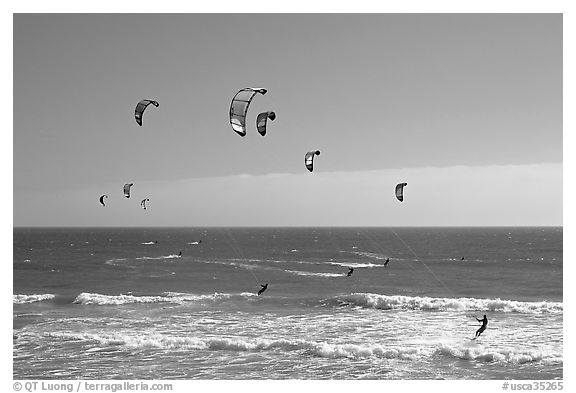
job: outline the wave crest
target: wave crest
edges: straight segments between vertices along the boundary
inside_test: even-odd
[[[487,311],[510,312],[534,314],[545,313],[563,313],[563,304],[558,302],[549,302],[545,301],[537,302],[525,302],[509,300],[493,299],[461,298],[450,298],[416,297],[396,295],[392,296],[368,293],[353,293],[348,295],[340,295],[323,301],[324,304],[330,306],[354,306],[364,308],[370,308],[387,310],[391,309],[414,310],[437,311],[473,311],[482,310]]]
[[[31,295],[13,295],[13,304],[23,304],[43,301],[52,299],[56,296],[52,294],[35,294]]]
[[[217,293],[211,294],[204,294],[200,295],[174,292],[166,292],[161,295],[149,296],[139,296],[126,294],[114,295],[108,295],[93,293],[82,293],[76,297],[73,304],[92,305],[118,305],[140,303],[169,303],[182,304],[188,302],[213,302],[236,298],[244,298],[256,296],[256,294],[245,292],[238,294]]]
[[[523,352],[516,352],[509,350],[485,350],[482,346],[470,348],[455,346],[442,345],[434,352],[437,354],[464,360],[473,360],[487,362],[500,362],[516,364],[521,364],[535,362],[542,362],[548,364],[563,363],[562,354],[559,353],[530,350]]]

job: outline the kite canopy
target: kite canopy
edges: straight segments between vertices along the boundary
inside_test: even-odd
[[[160,106],[158,102],[153,100],[144,99],[139,102],[136,107],[135,112],[135,118],[137,123],[141,126],[142,126],[142,117],[144,112],[147,107],[151,104],[156,107]]]
[[[313,164],[314,156],[316,155],[320,155],[320,151],[318,150],[314,150],[307,152],[305,155],[305,165],[307,169],[311,172],[313,171]]]
[[[408,184],[406,183],[400,183],[396,185],[395,192],[396,197],[401,203],[403,200],[403,188]]]
[[[124,185],[124,195],[126,198],[130,198],[130,189],[132,185],[133,187],[133,183],[128,183]]]
[[[234,131],[241,136],[246,136],[246,117],[249,106],[254,96],[258,93],[263,95],[266,94],[267,90],[263,88],[253,88],[250,87],[239,90],[233,98],[231,103],[229,115],[230,115],[230,123]]]
[[[101,196],[100,196],[99,200],[103,207],[104,205],[105,207],[104,198],[108,198],[108,196],[107,195],[103,195]]]
[[[271,111],[266,111],[268,112],[263,112],[258,115],[257,120],[257,129],[259,133],[263,136],[265,136],[266,132],[267,120],[269,119],[273,121],[274,119],[275,121],[276,116],[275,112]]]

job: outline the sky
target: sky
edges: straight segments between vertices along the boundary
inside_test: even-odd
[[[14,14],[13,19],[13,226],[388,226],[563,225],[563,17],[561,13],[507,14],[254,14]],[[249,108],[247,136],[241,137],[230,128],[228,113],[232,96],[243,87],[265,87],[269,93],[256,96]],[[254,126],[258,112],[274,110],[278,118],[268,123],[268,135],[261,137]],[[161,106],[147,108],[141,128],[134,120],[134,107],[143,98],[158,100]],[[311,149],[321,150],[311,174],[304,166],[304,154]],[[404,203],[395,199],[394,186],[406,181]],[[124,183],[134,183],[130,200],[121,195]],[[97,201],[102,194],[108,195],[105,208]],[[139,206],[143,198],[150,198],[146,211]]]

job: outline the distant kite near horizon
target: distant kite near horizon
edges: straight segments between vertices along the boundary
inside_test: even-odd
[[[108,196],[107,195],[104,195],[100,196],[99,200],[103,207],[104,206],[105,206],[104,198],[108,198]]]
[[[133,183],[126,183],[123,189],[124,195],[126,198],[130,198],[130,189],[132,185],[133,187]]]
[[[136,107],[135,112],[135,118],[137,123],[141,126],[142,126],[142,120],[143,114],[146,108],[151,104],[156,107],[160,106],[158,102],[153,100],[144,99],[139,102]]]
[[[146,198],[142,200],[141,203],[141,207],[145,210],[147,209],[146,202],[149,202],[149,200],[150,199]]]
[[[314,150],[307,152],[305,155],[305,165],[307,169],[311,172],[313,171],[313,166],[314,156],[316,155],[320,155],[320,151],[318,150]]]
[[[396,185],[395,192],[396,197],[401,203],[403,200],[403,188],[408,184],[406,183],[400,183]]]
[[[275,120],[276,116],[275,112],[271,111],[266,111],[268,112],[263,112],[258,115],[256,125],[257,123],[257,129],[259,133],[263,136],[267,135],[266,134],[267,121],[269,118],[272,122],[273,121]]]
[[[229,113],[231,126],[236,133],[243,137],[246,135],[246,117],[249,106],[254,96],[259,93],[263,95],[267,93],[267,90],[263,88],[256,88],[248,87],[242,89],[236,93],[231,102]]]

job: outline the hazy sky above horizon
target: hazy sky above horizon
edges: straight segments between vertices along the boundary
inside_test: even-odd
[[[562,190],[562,14],[14,14],[13,188],[14,225],[94,226],[325,225],[562,225]],[[243,139],[230,128],[228,114],[231,99],[238,90],[246,86],[266,87],[269,93],[256,96],[249,110],[247,135]],[[278,114],[263,138],[256,132],[255,119],[258,112],[271,109]],[[161,106],[147,108],[141,128],[134,121],[134,107],[143,97],[157,100]],[[311,174],[304,167],[304,154],[311,149],[321,150]],[[405,202],[401,203],[394,198],[394,185],[407,181]],[[122,197],[122,185],[134,182],[131,199]],[[106,208],[97,201],[101,194],[109,195]],[[142,198],[150,198],[148,210],[139,208]]]

